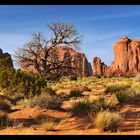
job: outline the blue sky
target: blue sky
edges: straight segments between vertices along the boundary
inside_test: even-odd
[[[85,53],[89,61],[92,63],[93,57],[97,56],[101,58],[105,63],[105,64],[110,65],[114,58],[113,50],[114,44],[117,41],[122,37],[127,35],[127,37],[140,39],[140,6],[130,5],[62,5],[64,6],[58,5],[39,5],[25,5],[27,6],[19,5],[15,6],[11,5],[7,6],[1,5],[0,8],[0,46],[4,51],[9,53],[14,54],[13,52],[18,48],[23,46],[27,42],[31,39],[33,32],[37,31],[41,31],[44,35],[49,35],[46,25],[52,22],[59,21],[63,21],[68,22],[74,25],[78,32],[84,36],[83,41],[81,46],[81,50]]]

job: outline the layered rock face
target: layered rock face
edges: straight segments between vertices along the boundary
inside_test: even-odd
[[[55,47],[55,49],[49,54],[54,57],[49,58],[51,59],[49,60],[54,61],[54,59],[58,59],[59,61],[63,61],[63,60],[68,58],[71,57],[71,61],[73,62],[68,61],[67,65],[76,68],[76,70],[68,69],[67,72],[72,73],[72,71],[79,76],[91,76],[92,72],[91,64],[88,61],[84,53],[80,52],[76,52],[74,49],[65,47],[63,46],[58,46],[60,47]],[[32,66],[26,67],[25,69],[24,64],[25,63],[21,63],[20,65],[20,69],[24,71],[27,71],[36,72],[35,68]],[[58,55],[55,55],[54,53],[57,52],[56,54]],[[44,55],[43,53],[40,55]]]
[[[8,68],[8,69],[15,68],[13,66],[13,62],[10,54],[8,53],[3,53],[2,49],[0,49],[0,70],[4,70]]]
[[[98,75],[115,76],[133,76],[137,75],[140,71],[140,40],[132,39],[127,38],[129,37],[124,37],[119,40],[119,41],[115,43],[114,48],[114,54],[115,58],[111,65],[112,66],[107,66],[101,62],[100,58],[95,57],[93,61],[93,75]]]

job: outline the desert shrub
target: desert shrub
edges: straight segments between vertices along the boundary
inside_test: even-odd
[[[116,96],[119,102],[121,103],[125,102],[128,95],[127,93],[126,95],[126,93],[122,91],[119,91],[114,93]]]
[[[75,75],[71,75],[70,77],[70,81],[77,81],[77,76]]]
[[[104,79],[108,77],[105,75],[101,77],[104,78]]]
[[[61,103],[61,102],[59,98],[55,96],[51,96],[50,94],[41,94],[41,95],[33,97],[31,100],[30,98],[29,105],[31,108],[35,107],[39,106],[38,107],[42,108],[55,109],[59,107]]]
[[[107,85],[107,86],[104,92],[106,93],[111,92],[112,93],[116,92],[127,89],[131,87],[130,84],[124,83],[120,83],[118,84],[113,84]]]
[[[138,89],[139,88],[140,90],[140,86],[139,82],[133,82],[131,86],[132,89]]]
[[[28,99],[24,98],[25,99],[18,100],[16,103],[16,105],[23,106],[27,104],[28,103]]]
[[[44,125],[45,129],[48,131],[54,131],[56,129],[54,128],[56,125],[56,123],[51,121],[47,121]]]
[[[25,98],[23,97],[25,96],[18,94],[13,96],[12,97],[12,98],[15,103]]]
[[[97,75],[96,78],[100,79],[101,77],[101,75]]]
[[[60,84],[58,83],[53,85],[50,87],[54,90],[52,91],[56,91],[60,89]]]
[[[88,99],[83,99],[83,100],[73,103],[72,106],[71,111],[72,115],[85,115],[89,113],[90,111],[91,113],[92,107],[92,101],[91,101]]]
[[[19,95],[27,97],[29,97],[29,95],[32,91],[33,96],[37,95],[41,93],[41,89],[45,87],[46,86],[46,82],[40,77],[37,75],[30,73],[23,72],[20,70],[5,70],[1,72],[0,73],[0,86],[3,90],[5,87],[6,91],[5,89],[5,94],[12,96]]]
[[[94,102],[93,107],[93,109],[95,113],[100,112],[98,111],[105,110],[107,107],[106,100],[101,96]]]
[[[101,96],[96,100],[91,100],[87,98],[84,98],[84,99],[74,103],[72,105],[71,111],[73,115],[85,115],[89,113],[91,113],[95,115],[99,112],[102,111],[107,110],[112,111],[116,110],[117,106],[119,103],[119,102],[115,94],[114,96],[115,96],[114,98],[112,95],[109,100],[105,100],[105,98]]]
[[[135,78],[134,77],[134,81],[136,81],[140,82],[140,74],[137,74]]]
[[[127,95],[132,98],[135,97],[133,98],[138,97],[140,97],[140,85],[138,84],[134,84],[130,87],[132,88],[127,91]]]
[[[4,99],[0,99],[0,110],[2,110],[8,112],[10,111],[11,106],[9,102],[10,101],[8,101]]]
[[[12,127],[15,129],[20,129],[24,127],[24,123],[22,122],[17,121],[13,121],[12,123]]]
[[[93,102],[92,107],[92,113],[95,114],[96,114],[101,111],[106,110],[113,111],[117,109],[117,104],[118,106],[119,102],[116,96],[117,95],[113,95],[113,93],[109,99],[106,99],[102,96],[101,96],[96,100]]]
[[[110,98],[108,99],[106,103],[108,108],[111,110],[116,110],[116,108],[119,103],[118,99],[116,95],[117,94],[112,94]]]
[[[51,95],[55,95],[56,94],[54,90],[50,87],[47,87],[43,88],[41,92],[45,93],[45,92]]]
[[[118,103],[112,103],[114,102],[112,98],[111,100],[112,97],[111,96],[109,100],[108,100],[101,96],[96,100],[95,100],[92,106],[92,112],[95,114],[99,112],[107,109],[111,111],[112,110],[116,110],[116,104]]]
[[[83,91],[86,91],[91,92],[92,91],[89,87],[85,86],[83,87]]]
[[[7,113],[3,111],[0,110],[0,127],[3,127],[7,125],[8,117]]]
[[[101,131],[106,131],[110,130],[115,131],[118,129],[120,121],[121,121],[121,117],[118,113],[107,111],[109,110],[104,110],[106,111],[100,112],[98,113],[96,117],[95,124],[97,128]]]
[[[81,97],[82,95],[83,90],[82,92],[82,90],[77,88],[78,89],[72,89],[70,92],[70,97]]]

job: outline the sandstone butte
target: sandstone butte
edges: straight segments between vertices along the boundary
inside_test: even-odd
[[[140,40],[132,39],[130,39],[126,36],[125,36],[115,43],[114,48],[114,60],[111,65],[112,66],[108,66],[103,63],[100,58],[96,57],[93,60],[93,75],[95,76],[99,75],[108,76],[134,76],[140,73]]]
[[[68,62],[68,65],[73,67],[78,68],[75,71],[75,73],[79,76],[91,76],[92,74],[92,67],[90,63],[88,61],[84,53],[77,51],[74,50],[74,49],[63,46],[56,46],[54,50],[52,52],[56,51],[57,52],[57,56],[59,61],[63,61],[66,58],[71,57],[71,61],[74,61],[72,62]],[[20,64],[20,68],[23,72],[24,71],[36,72],[34,67],[33,66],[29,66],[25,68],[24,65],[25,67],[25,62],[23,62]],[[40,54],[43,55],[43,53]]]

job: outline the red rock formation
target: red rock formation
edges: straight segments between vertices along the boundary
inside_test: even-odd
[[[93,75],[102,75],[103,74],[102,71],[103,68],[102,67],[101,59],[97,57],[95,57],[93,61]]]
[[[78,69],[73,72],[80,76],[90,76],[91,74],[92,69],[91,68],[86,57],[84,53],[80,52],[76,52],[74,49],[65,47],[63,46],[58,46],[60,47],[55,47],[54,51],[53,49],[50,55],[54,56],[54,54],[55,50],[57,52],[57,56],[55,54],[55,57],[59,57],[57,58],[59,59],[57,60],[62,61],[68,57],[71,57],[71,60],[74,62],[68,62],[67,65],[74,67],[75,67]],[[33,66],[30,66],[27,68],[24,67],[24,63],[21,63],[20,68],[20,69],[24,71],[28,71],[37,72]],[[52,62],[54,58],[54,57],[49,58],[51,59]],[[69,73],[73,70],[69,69],[68,70]],[[44,54],[42,53],[41,55],[43,56]]]
[[[97,75],[116,76],[134,76],[138,73],[140,72],[140,40],[132,39],[127,38],[129,37],[124,37],[119,40],[119,41],[115,43],[114,48],[114,53],[115,59],[112,63],[110,67],[109,67],[105,65],[100,65],[102,64],[100,59],[98,57],[98,65],[97,62],[97,57],[94,58],[93,63],[93,75]]]

